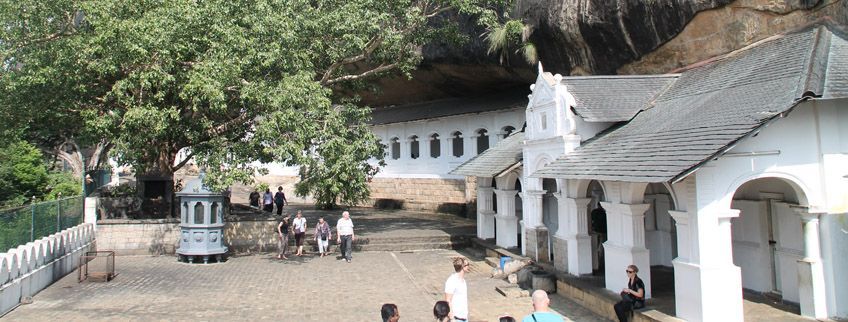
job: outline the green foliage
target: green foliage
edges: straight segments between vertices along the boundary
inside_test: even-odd
[[[185,164],[174,162],[179,151],[185,151],[207,170],[206,184],[218,190],[235,182],[252,183],[254,174],[266,172],[255,165],[274,161],[304,167],[304,178],[297,191],[314,194],[322,203],[362,201],[367,192],[364,185],[383,158],[376,137],[362,124],[368,119],[369,109],[355,105],[336,93],[389,73],[409,74],[421,60],[420,47],[436,39],[458,39],[455,26],[443,17],[450,12],[476,16],[483,25],[496,22],[503,0],[260,0],[247,2],[223,0],[146,0],[124,1],[105,0],[65,1],[20,0],[0,2],[0,18],[6,28],[0,30],[0,50],[4,63],[0,81],[0,110],[29,133],[48,141],[71,137],[92,142],[108,139],[119,163],[131,165],[139,173],[170,175]]]
[[[137,195],[137,186],[133,183],[124,183],[119,185],[111,186],[106,186],[101,189],[100,197],[133,197]]]
[[[22,141],[17,141],[0,148],[0,193],[0,208],[5,207],[24,205],[32,197],[41,198],[44,194],[44,189],[48,182],[48,172],[45,163],[39,150],[27,143]]]
[[[535,46],[529,39],[532,30],[532,26],[526,24],[519,20],[513,19],[505,16],[503,23],[497,22],[489,25],[486,35],[486,39],[489,45],[488,54],[498,53],[501,63],[508,62],[509,53],[514,49],[514,52],[521,55],[528,64],[534,64],[538,62],[538,54]]]
[[[82,195],[82,189],[80,181],[82,179],[75,177],[71,172],[51,172],[48,176],[48,180],[47,191],[49,191],[44,198],[46,200],[52,200],[65,197]]]

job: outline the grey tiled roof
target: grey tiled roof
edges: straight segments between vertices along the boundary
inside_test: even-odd
[[[571,153],[558,159],[531,175],[535,177],[574,178],[640,182],[664,182],[678,180],[724,152],[746,136],[753,133],[762,125],[790,110],[804,98],[825,93],[834,97],[847,97],[845,67],[846,47],[844,38],[825,27],[814,27],[805,31],[773,37],[748,47],[694,67],[683,73],[666,92],[657,98],[654,106],[640,113],[625,125],[576,149]]]
[[[449,174],[484,177],[493,177],[501,172],[521,161],[522,155],[522,143],[524,140],[524,132],[517,132],[504,139],[489,149],[467,161],[449,173]]]
[[[526,108],[528,102],[529,88],[522,87],[469,98],[452,98],[419,103],[396,106],[376,108],[372,110],[372,119],[369,123],[373,125],[397,123],[474,113],[478,113],[509,109]]]
[[[680,76],[676,74],[662,75],[612,76],[594,76],[564,77],[562,82],[578,103],[574,107],[575,112],[588,122],[617,122],[630,120],[641,110],[650,106],[653,100],[673,83]]]

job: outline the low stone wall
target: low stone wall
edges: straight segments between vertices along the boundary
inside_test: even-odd
[[[23,298],[32,296],[74,270],[78,267],[81,256],[86,252],[95,250],[95,232],[94,225],[85,223],[12,249],[5,253],[0,253],[0,298],[0,315],[4,314],[16,307]]]
[[[163,219],[159,220],[100,220],[97,225],[98,243],[98,249],[115,251],[119,255],[153,255],[174,254],[179,245],[180,226],[178,219]],[[229,246],[229,252],[242,253],[275,251],[278,246],[278,241],[275,231],[278,220],[272,217],[261,219],[244,219],[240,218],[235,220],[230,217],[224,227],[224,244]]]
[[[474,202],[476,198],[476,184],[465,179],[406,178],[375,178],[369,184],[371,195],[370,206],[377,208],[389,208],[446,213],[465,215],[469,214],[473,216],[476,212],[476,207]]]

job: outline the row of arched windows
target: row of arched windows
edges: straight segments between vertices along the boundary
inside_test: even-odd
[[[455,131],[450,134],[451,154],[455,157],[460,157],[465,154],[463,133],[459,131]],[[479,129],[476,133],[477,154],[482,153],[490,147],[489,142],[489,135],[487,129]],[[437,132],[428,137],[431,158],[437,158],[441,157],[442,149],[440,136]],[[389,140],[387,155],[396,160],[401,158],[401,141],[398,137],[394,137]],[[408,140],[409,146],[409,157],[417,160],[420,156],[420,138],[416,135],[411,135]],[[504,137],[509,136],[516,129],[511,126],[507,126],[502,129]]]

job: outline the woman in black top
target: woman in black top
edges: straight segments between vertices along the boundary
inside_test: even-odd
[[[628,278],[628,287],[623,289],[621,293],[622,300],[614,305],[614,309],[620,322],[627,322],[631,312],[634,308],[638,309],[644,307],[644,282],[637,276],[638,268],[634,265],[629,265],[626,270]]]

